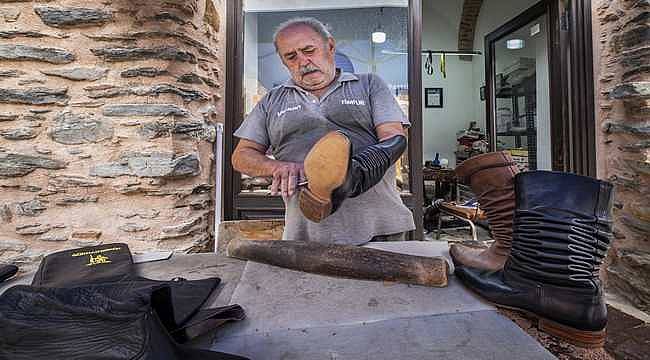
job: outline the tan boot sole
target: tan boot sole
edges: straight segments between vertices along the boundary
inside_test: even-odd
[[[339,132],[334,131],[327,134],[314,145],[304,160],[304,167],[305,175],[308,181],[308,187],[300,189],[299,202],[302,213],[308,219],[314,222],[319,222],[331,214],[332,206],[331,195],[333,191],[344,183],[347,173],[351,148],[351,144],[348,138]]]
[[[543,331],[566,342],[582,348],[600,348],[604,346],[606,338],[606,329],[595,331],[580,330],[569,326],[560,324],[556,322],[539,316],[529,311],[515,307],[507,306],[490,302],[495,306],[511,310],[514,310],[522,312],[530,318],[538,319],[537,324],[538,329]]]

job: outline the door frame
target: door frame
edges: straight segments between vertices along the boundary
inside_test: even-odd
[[[493,95],[495,90],[494,77],[494,42],[541,16],[546,16],[549,31],[548,36],[550,114],[551,118],[552,170],[570,172],[590,176],[596,176],[595,120],[593,58],[591,32],[591,2],[587,0],[543,0],[526,10],[485,37],[486,118],[486,127],[491,151],[496,151],[496,111]]]
[[[552,128],[553,154],[553,169],[591,176],[596,176],[594,77],[591,31],[591,0],[545,0],[534,6],[545,6],[549,19],[549,57],[549,80],[559,91],[551,94],[551,115],[559,125]],[[241,210],[248,211],[268,211],[280,214],[284,210],[281,198],[266,198],[263,206],[252,197],[239,196],[240,180],[238,175],[233,169],[230,161],[235,144],[233,133],[243,115],[242,77],[243,73],[243,23],[242,0],[227,0],[226,5],[226,35],[225,86],[226,90],[224,136],[223,198],[224,220],[237,219]],[[403,198],[404,202],[413,211],[416,227],[410,238],[423,239],[423,218],[422,133],[422,63],[420,54],[422,33],[422,0],[409,0],[408,46],[409,110],[409,118],[412,124],[409,133],[409,163],[411,187],[411,194]],[[487,84],[491,73],[486,64],[486,100],[491,98]],[[486,108],[488,117],[492,108]],[[489,127],[492,122],[486,121]]]
[[[243,118],[244,103],[242,83],[243,77],[243,31],[244,27],[243,0],[228,0],[226,4],[226,57],[225,61],[226,77],[225,83],[226,92],[224,138],[224,151],[223,212],[224,220],[233,220],[242,218],[242,214],[250,214],[257,213],[261,216],[281,217],[284,210],[284,204],[279,196],[259,197],[240,193],[240,176],[233,168],[230,160],[237,141],[232,134]],[[402,196],[402,200],[413,213],[417,229],[410,234],[410,239],[423,239],[423,215],[424,193],[422,175],[422,129],[421,120],[422,116],[421,61],[421,39],[422,15],[421,0],[409,0],[408,45],[409,113],[410,123],[408,147],[410,193]]]

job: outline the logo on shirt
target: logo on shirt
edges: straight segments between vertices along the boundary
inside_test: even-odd
[[[365,100],[351,99],[342,99],[341,102],[342,105],[347,105],[364,106],[366,105],[366,101]]]
[[[286,112],[297,111],[301,109],[302,109],[302,105],[298,104],[298,105],[291,107],[287,108],[277,112],[277,116],[279,117],[285,114]]]

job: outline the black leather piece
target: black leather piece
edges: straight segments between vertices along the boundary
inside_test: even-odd
[[[351,156],[350,164],[348,168],[348,174],[344,183],[332,193],[332,213],[337,209],[345,198],[350,198],[358,196],[367,191],[381,181],[386,172],[399,158],[407,147],[406,137],[398,135],[369,146]]]
[[[55,288],[24,286],[16,286],[9,289],[0,297],[0,339],[0,358],[13,360],[40,359],[84,360],[88,359],[115,360],[137,359],[144,360],[196,360],[203,359],[212,360],[245,359],[241,357],[221,353],[187,348],[174,342],[169,335],[162,319],[171,318],[169,309],[159,304],[171,304],[169,287],[163,285],[148,294],[132,293],[128,296],[117,299],[109,295],[110,291],[100,292],[83,287],[69,288]]]
[[[7,280],[12,277],[17,273],[18,269],[18,267],[14,265],[0,265],[0,283]]]
[[[32,282],[33,286],[46,286],[55,287],[94,283],[98,280],[105,281],[119,281],[136,275],[131,253],[127,245],[122,243],[109,244],[61,251],[45,256],[41,262]]]
[[[170,332],[170,333],[178,343],[184,343],[189,340],[207,332],[229,321],[239,321],[245,319],[245,313],[240,305],[235,304],[216,308],[212,308],[201,310],[187,322],[177,329]]]
[[[137,276],[130,251],[127,244],[115,243],[56,252],[47,256],[41,262],[31,285],[53,287],[71,287],[84,286],[101,291],[105,289],[110,289],[110,296],[120,298],[135,292],[147,294],[153,289],[162,285],[169,285],[175,323],[180,325],[189,320],[198,310],[220,282],[220,278],[211,278],[189,281],[182,279],[167,281],[158,281]]]
[[[602,330],[606,326],[607,312],[599,276],[600,267],[612,240],[611,226],[612,186],[606,182],[587,177],[564,173],[544,171],[518,173],[515,177],[516,207],[513,228],[513,246],[504,269],[492,273],[457,265],[455,275],[468,287],[493,303],[525,310],[547,319],[581,330],[590,331]]]
[[[244,359],[236,356],[183,347],[182,343],[212,329],[228,320],[240,320],[245,316],[239,305],[211,309],[199,310],[220,282],[219,278],[192,280],[177,279],[166,281],[146,279],[136,274],[127,244],[108,244],[98,246],[59,252],[44,257],[32,286],[13,287],[0,297],[0,359],[23,359],[44,358],[79,359]]]

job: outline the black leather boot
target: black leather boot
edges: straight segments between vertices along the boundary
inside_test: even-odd
[[[487,271],[469,267],[456,268],[456,276],[469,288],[496,305],[522,310],[539,319],[538,325],[541,330],[581,347],[598,347],[604,344],[607,313],[599,271],[612,239],[611,209],[613,193],[611,184],[591,178],[567,173],[543,171],[535,171],[516,174],[515,180],[516,206],[513,229],[513,247],[503,270]]]
[[[357,196],[365,192],[381,181],[386,171],[394,164],[404,151],[407,145],[405,136],[395,136],[375,144],[366,147],[353,155],[351,142],[346,135],[338,131],[334,131],[327,134],[315,144],[306,157],[304,163],[305,173],[308,183],[307,187],[301,189],[299,196],[300,207],[305,217],[314,222],[319,222],[337,210],[345,199]]]

